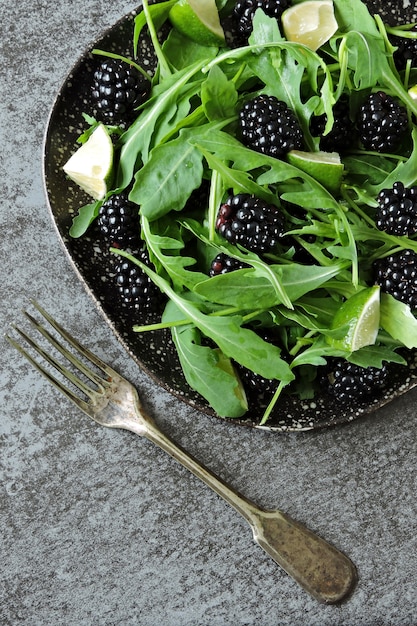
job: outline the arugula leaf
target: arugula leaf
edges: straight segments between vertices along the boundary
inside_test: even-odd
[[[178,211],[183,208],[192,191],[201,185],[203,172],[202,155],[200,151],[188,141],[191,131],[183,130],[178,138],[167,143],[158,146],[152,151],[149,161],[136,173],[134,185],[129,195],[129,199],[141,206],[141,213],[150,220],[158,219],[170,211]]]
[[[172,7],[176,4],[177,0],[166,0],[166,1],[157,3],[148,6],[148,11],[156,30],[159,30],[163,24],[168,18],[169,13]],[[142,9],[135,18],[134,23],[134,31],[133,35],[134,53],[135,57],[137,57],[139,39],[143,29],[147,24],[146,14]]]
[[[389,294],[382,293],[381,296],[380,310],[381,326],[390,336],[397,340],[410,349],[417,347],[417,320],[414,316],[409,306],[397,300]]]
[[[194,291],[206,299],[225,305],[234,305],[243,309],[269,309],[281,303],[278,293],[272,289],[270,280],[255,269],[242,269],[211,278],[196,285]],[[328,280],[336,276],[346,264],[337,263],[330,267],[306,266],[293,263],[288,265],[272,265],[268,267],[280,282],[285,293],[291,302],[295,303],[300,297],[320,287]]]
[[[123,256],[139,266],[168,297],[174,302],[183,315],[207,337],[213,340],[224,354],[238,363],[267,378],[280,379],[284,384],[288,384],[294,377],[288,365],[280,356],[280,349],[264,340],[254,332],[242,326],[243,320],[240,315],[218,316],[211,316],[201,312],[195,303],[186,299],[183,295],[176,293],[167,281],[129,253],[113,248],[112,252]]]
[[[174,327],[171,331],[173,339],[185,377],[189,385],[206,399],[219,416],[232,418],[242,416],[247,410],[248,406],[243,388],[230,360],[222,354],[220,350],[201,345],[200,340],[200,335],[197,329],[191,325]],[[177,320],[181,317],[181,313],[173,302],[168,302],[166,309],[163,316],[163,321]]]
[[[221,119],[230,118],[236,115],[236,107],[238,99],[238,93],[233,81],[229,80],[222,70],[218,66],[214,66],[209,72],[207,78],[201,85],[201,101],[206,116],[209,121],[213,121]]]
[[[313,178],[298,168],[284,161],[250,150],[235,138],[221,130],[214,130],[201,136],[196,136],[191,140],[202,150],[211,167],[219,171],[221,175],[225,177],[226,186],[237,187],[244,185],[244,189],[256,194],[270,202],[274,202],[274,196],[264,185],[276,184],[284,199],[296,205],[305,208],[317,208],[339,210],[339,205],[335,198],[319,183]]]
[[[148,159],[152,137],[158,121],[165,116],[170,109],[174,107],[189,79],[199,72],[204,65],[204,61],[199,60],[194,64],[176,73],[159,84],[158,88],[154,88],[149,101],[133,124],[129,127],[121,137],[119,142],[120,152],[120,159],[117,180],[117,187],[123,189],[128,186],[133,176],[138,159],[145,164]]]
[[[406,365],[406,360],[392,349],[390,347],[378,345],[370,345],[362,348],[350,354],[347,358],[348,361],[362,367],[374,367],[381,368],[385,362],[397,363],[401,365]]]
[[[69,231],[69,235],[73,238],[78,238],[82,236],[87,230],[93,221],[95,220],[98,215],[99,211],[102,201],[100,200],[93,203],[82,206],[79,210],[77,215],[73,219],[71,227]]]
[[[150,223],[145,216],[141,215],[141,222],[142,235],[146,242],[151,259],[158,269],[167,273],[174,285],[178,288],[186,287],[192,291],[196,284],[205,279],[206,275],[193,269],[191,270],[185,268],[195,265],[196,261],[193,257],[185,256],[181,256],[181,252],[184,248],[185,244],[182,238],[179,225],[171,220],[167,223],[155,222]]]

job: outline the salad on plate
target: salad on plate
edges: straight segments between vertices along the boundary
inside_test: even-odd
[[[260,426],[265,425],[285,397],[297,397],[301,403],[314,403],[318,394],[326,394],[337,407],[377,401],[389,386],[391,371],[409,367],[417,341],[417,25],[388,26],[359,0],[307,0],[299,2],[170,0],[144,6],[134,19],[130,58],[113,50],[93,49],[95,68],[78,147],[63,166],[66,175],[91,197],[73,219],[70,236],[84,238],[95,225],[114,256],[114,291],[130,312],[131,326],[137,334],[169,329],[186,382],[222,417],[239,419],[261,406]],[[156,67],[141,64],[140,43],[144,36],[151,42]],[[137,311],[147,312],[148,324],[137,323]]]

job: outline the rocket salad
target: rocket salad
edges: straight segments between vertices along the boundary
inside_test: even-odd
[[[389,28],[359,0],[333,0],[338,29],[317,51],[284,38],[278,21],[258,9],[248,41],[240,45],[200,45],[172,27],[162,44],[155,33],[167,23],[174,1],[144,6],[134,21],[133,46],[135,54],[141,34],[148,28],[158,63],[148,99],[138,108],[135,120],[127,127],[106,126],[107,133],[115,137],[112,184],[102,197],[83,207],[74,219],[70,234],[80,238],[97,218],[100,208],[109,198],[125,192],[138,209],[141,239],[152,264],[145,263],[129,249],[112,248],[112,252],[139,267],[167,298],[160,320],[147,326],[131,324],[138,333],[169,327],[187,383],[207,400],[218,415],[225,417],[241,417],[248,409],[244,372],[274,383],[261,423],[265,423],[283,394],[296,394],[302,398],[313,398],[320,381],[320,372],[334,358],[362,368],[382,369],[386,363],[406,364],[402,350],[417,348],[417,324],[412,305],[389,292],[382,283],[376,309],[375,268],[378,263],[406,250],[417,254],[417,229],[400,235],[377,227],[378,198],[390,189],[407,190],[417,185],[417,101],[411,95],[417,72],[410,64],[398,71],[390,36],[415,37],[411,27]],[[388,94],[406,113],[406,127],[394,149],[386,152],[365,147],[359,136],[341,147],[335,161],[323,154],[320,143],[333,129],[337,104],[347,98],[352,121],[369,94]],[[243,143],[239,116],[245,103],[260,96],[273,97],[292,111],[302,132],[302,146],[296,146],[295,161],[288,152],[276,158]],[[219,209],[231,197],[257,198],[281,212],[286,230],[271,250],[258,252],[225,238],[219,231]],[[237,261],[237,270],[210,276],[210,264],[218,254]],[[80,140],[85,145],[102,123],[86,110],[89,127]],[[336,162],[343,168],[339,184],[325,184]],[[353,324],[363,340],[357,345],[346,340]],[[372,328],[368,331],[364,317],[372,300]],[[227,2],[217,2],[222,18],[231,12]],[[358,306],[358,293],[372,291],[372,297],[362,297]],[[316,133],[318,119],[323,122],[320,133]],[[107,51],[95,51],[100,57]]]

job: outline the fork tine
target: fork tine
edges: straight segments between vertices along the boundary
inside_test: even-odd
[[[13,326],[17,333],[41,356],[60,373],[76,386],[81,391],[91,399],[97,392],[90,387],[77,376],[77,375],[62,364],[51,354],[50,354],[44,349],[24,331],[17,326]],[[77,359],[69,357],[66,353],[65,348],[56,342],[54,343],[61,353],[65,356],[77,367]]]
[[[90,416],[91,414],[89,408],[89,404],[81,398],[54,376],[45,368],[26,350],[13,338],[9,335],[4,335],[8,341],[52,384],[79,408]],[[31,340],[29,342],[34,348],[37,351],[50,362],[51,360],[37,344]],[[17,328],[15,329],[24,336],[25,334]]]
[[[98,357],[84,346],[67,331],[46,311],[35,300],[31,300],[32,304],[38,311],[61,336],[74,348],[82,355],[104,372],[108,376],[112,378],[118,378],[119,376],[116,371]],[[34,320],[36,326],[42,333],[41,327],[44,331],[45,329]],[[48,333],[51,338],[56,341],[52,336]],[[103,379],[99,379],[101,384]],[[87,375],[87,372],[83,372]]]
[[[95,384],[101,388],[107,386],[107,381],[94,372],[81,361],[77,356],[72,353],[65,347],[45,328],[31,315],[26,311],[22,311],[25,316],[36,329],[41,334],[70,362],[91,380]],[[63,374],[69,378],[72,373],[50,355],[41,349],[42,348],[32,340],[30,336],[20,329],[15,327],[19,334],[47,360]],[[87,393],[88,389],[77,377],[77,386],[83,391]]]

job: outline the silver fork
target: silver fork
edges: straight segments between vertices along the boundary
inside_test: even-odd
[[[199,478],[238,511],[252,528],[254,540],[299,584],[316,599],[327,604],[338,603],[351,593],[357,581],[356,567],[344,554],[280,510],[263,510],[232,488],[161,431],[143,409],[136,390],[130,383],[75,339],[36,302],[31,303],[52,327],[78,354],[71,351],[28,312],[23,312],[30,324],[83,375],[84,380],[42,347],[23,330],[15,326],[15,330],[30,346],[66,379],[82,393],[77,393],[53,375],[20,344],[11,335],[5,335],[11,344],[29,360],[31,364],[80,409],[102,426],[125,429],[142,436],[156,444]],[[85,357],[95,367],[96,372],[79,357]]]

